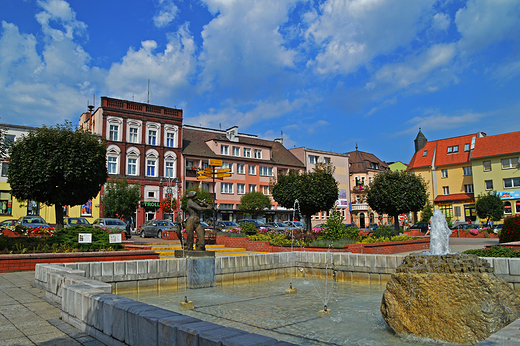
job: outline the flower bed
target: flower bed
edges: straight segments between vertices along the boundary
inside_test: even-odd
[[[55,232],[55,227],[48,228],[36,227],[20,227],[16,228],[15,226],[10,226],[0,230],[0,235],[8,237],[14,237],[25,236],[29,237],[40,236],[54,236]]]
[[[451,235],[451,237],[460,237],[479,238],[498,238],[498,234],[495,234],[492,229],[488,228],[483,228],[485,229],[479,229],[459,230],[455,230]]]

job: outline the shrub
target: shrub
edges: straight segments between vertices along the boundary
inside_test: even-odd
[[[345,236],[351,240],[354,241],[360,241],[362,237],[359,232],[360,232],[358,228],[353,226],[346,228],[345,232]]]
[[[503,257],[516,258],[520,257],[520,252],[512,249],[500,246],[494,246],[488,249],[477,249],[467,250],[463,252],[467,254],[472,254],[481,257]]]
[[[372,236],[375,238],[391,238],[398,235],[399,233],[393,228],[389,226],[380,226],[373,232]]]
[[[350,244],[354,244],[356,242],[349,239],[332,240],[328,239],[321,239],[310,242],[308,246],[309,247],[317,247],[338,248],[343,248],[345,244],[346,245]]]
[[[502,243],[511,242],[520,240],[520,215],[516,215],[514,216],[510,216],[505,218],[503,225],[502,231],[500,233],[499,238],[499,242]]]
[[[327,222],[327,226],[320,236],[320,238],[324,239],[328,239],[337,240],[344,238],[346,235],[346,229],[343,223],[343,217],[339,211],[334,207],[330,213],[329,219],[328,217]]]
[[[74,226],[70,227],[64,228],[56,232],[55,237],[48,238],[48,243],[51,247],[62,244],[65,244],[71,248],[84,250],[88,251],[104,249],[110,248],[115,249],[119,249],[123,247],[121,244],[111,244],[109,241],[109,231],[95,227],[90,227]],[[78,242],[78,237],[79,233],[92,233],[92,243],[87,244]]]
[[[417,238],[406,235],[400,235],[402,236],[383,237],[379,237],[371,236],[364,238],[361,242],[362,244],[369,243],[379,243],[388,242],[401,241],[405,241],[417,239]]]
[[[241,226],[241,232],[246,234],[247,235],[254,235],[258,233],[258,231],[255,224],[253,223],[248,222],[244,222]]]

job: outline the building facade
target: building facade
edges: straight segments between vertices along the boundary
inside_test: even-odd
[[[305,148],[304,147],[295,148],[289,149],[299,160],[305,164],[306,170],[308,172],[312,172],[318,163],[331,164],[334,166],[334,177],[338,184],[338,199],[336,202],[336,209],[340,212],[344,219],[345,223],[351,223],[350,202],[350,198],[349,155],[336,153]],[[326,222],[329,216],[329,211],[322,211],[311,217],[312,226]]]
[[[520,214],[520,132],[514,132],[491,136],[481,137],[476,139],[471,161],[473,176],[475,197],[490,192],[496,192],[504,202],[504,212],[506,216]]]
[[[269,186],[276,178],[278,174],[286,174],[291,170],[304,170],[304,165],[291,152],[284,147],[281,138],[273,141],[260,139],[253,135],[239,133],[236,126],[225,131],[185,125],[183,129],[183,179],[186,183],[186,188],[203,188],[216,195],[217,220],[225,220],[236,221],[246,217],[239,209],[240,197],[249,192],[257,191],[269,196],[271,195]],[[209,167],[210,160],[222,160],[222,166],[217,168],[226,168],[231,170],[231,176],[216,180],[214,187],[211,179],[197,179],[197,172]],[[267,210],[263,218],[267,221],[280,221],[289,220],[294,212],[279,206],[271,197],[272,205],[271,210]]]
[[[436,209],[440,209],[448,220],[454,223],[463,223],[476,222],[477,217],[475,212],[474,183],[471,159],[476,140],[485,136],[483,132],[428,142],[420,130],[416,140],[415,152],[408,166],[408,170],[424,178],[426,183],[430,201]]]
[[[367,202],[366,197],[367,190],[372,182],[376,174],[384,170],[388,170],[388,165],[373,154],[365,152],[359,151],[356,144],[356,150],[344,154],[349,155],[350,165],[350,184],[351,188],[350,195],[352,206],[353,221],[360,228],[368,228],[370,223],[384,224],[388,224],[392,222],[386,214],[379,214],[375,211],[371,209]]]
[[[182,130],[183,110],[105,97],[101,97],[101,107],[82,114],[79,123],[80,127],[98,135],[107,142],[107,167],[109,178],[126,177],[130,182],[141,186],[142,201],[133,218],[134,224],[136,228],[146,221],[153,219],[162,219],[166,218],[159,206],[161,200],[167,195],[167,191],[172,191],[175,196],[180,196],[183,182],[181,178],[182,136]],[[170,182],[169,186],[163,182]]]

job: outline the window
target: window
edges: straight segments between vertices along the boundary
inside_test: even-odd
[[[443,189],[443,195],[449,195],[449,188],[448,186],[444,186]]]
[[[256,185],[254,184],[250,184],[249,187],[249,192],[256,192]]]
[[[4,134],[4,144],[6,147],[14,143],[15,139],[15,135]]]
[[[245,194],[245,184],[239,184],[241,183],[237,184],[237,194]]]
[[[504,213],[507,214],[511,214],[512,212],[511,202],[507,201],[505,201],[504,204]]]
[[[165,162],[165,176],[168,177],[173,178],[174,176],[174,162],[173,160],[169,160]]]
[[[231,183],[221,183],[221,193],[226,194],[232,194],[233,192],[233,184]]]
[[[261,185],[262,193],[265,195],[270,195],[270,190],[268,185]]]
[[[245,174],[245,164],[241,164],[237,163],[237,174]]]
[[[0,215],[11,215],[12,213],[12,197],[10,192],[8,191],[0,191]]]
[[[228,162],[223,162],[222,167],[224,169],[231,169],[230,173],[233,173],[233,164]]]
[[[117,141],[118,139],[118,132],[119,126],[117,125],[110,125],[109,128],[109,140],[113,141]]]
[[[488,190],[493,190],[493,181],[491,180],[486,180],[485,183],[485,189]]]
[[[235,146],[233,146],[232,151],[233,156],[240,156],[240,148]]]
[[[473,188],[473,184],[466,184],[468,185],[464,185],[465,193],[472,193],[474,192]]]
[[[272,176],[272,167],[260,166],[259,167],[259,175],[262,176]]]
[[[150,130],[152,129],[148,130],[148,144],[151,145],[156,145],[157,131],[155,130]]]
[[[243,149],[244,157],[249,158],[251,157],[251,149],[249,148],[245,148]]]
[[[441,174],[442,178],[447,178],[448,176],[448,170],[446,169],[442,169]]]
[[[127,162],[127,175],[137,175],[137,159],[128,157]]]
[[[155,191],[148,191],[147,197],[150,198],[155,198]]]
[[[39,203],[34,201],[28,201],[27,208],[27,215],[34,216],[39,215]]]
[[[229,146],[227,145],[221,145],[221,155],[229,155]]]
[[[516,158],[514,158],[502,159],[502,169],[506,169],[517,168],[519,167],[519,160],[517,156]]]
[[[331,162],[331,159],[328,157],[324,157],[323,160],[324,163],[327,164]]]
[[[484,171],[491,171],[491,161],[483,161],[483,165]]]
[[[117,157],[115,156],[108,156],[107,159],[107,168],[108,174],[117,174]]]
[[[440,205],[439,208],[440,211],[444,214],[446,218],[453,218],[453,210],[452,205]]]
[[[516,178],[508,178],[504,179],[504,188],[513,188],[520,187],[520,177]]]
[[[7,177],[8,173],[8,168],[9,162],[5,161],[3,163],[2,161],[1,168],[1,176],[3,177]]]
[[[156,175],[156,159],[147,159],[147,173],[146,175],[150,177],[155,177]]]
[[[458,153],[458,145],[454,146],[451,146],[447,148],[447,152],[448,154],[453,153]]]
[[[138,128],[134,127],[130,127],[129,130],[129,142],[134,143],[138,143]]]
[[[426,156],[428,151],[426,150],[424,150],[423,153],[423,155],[421,156],[425,157]]]
[[[519,212],[520,214],[520,201],[516,201],[515,206],[517,207],[515,207],[517,215]]]
[[[257,159],[261,159],[262,157],[262,151],[258,149],[255,149],[254,152],[254,158]]]
[[[466,143],[464,146],[464,151],[466,152],[470,151],[470,143]]]
[[[175,147],[175,133],[171,132],[168,132],[167,135],[166,142],[166,146],[169,147]]]
[[[466,176],[472,175],[472,167],[470,166],[466,167],[463,167],[463,175]]]
[[[309,163],[312,164],[317,164],[318,162],[318,158],[319,160],[318,156],[309,155]]]
[[[248,171],[249,175],[256,175],[256,166],[254,165],[248,165]]]

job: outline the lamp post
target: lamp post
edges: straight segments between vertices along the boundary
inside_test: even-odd
[[[172,208],[174,198],[173,193],[173,188],[176,184],[177,186],[177,195],[179,195],[179,188],[180,182],[178,178],[176,177],[161,177],[159,183],[161,187],[166,183],[166,197],[171,199],[170,200],[170,217],[172,222],[174,221],[173,212],[173,206]]]

